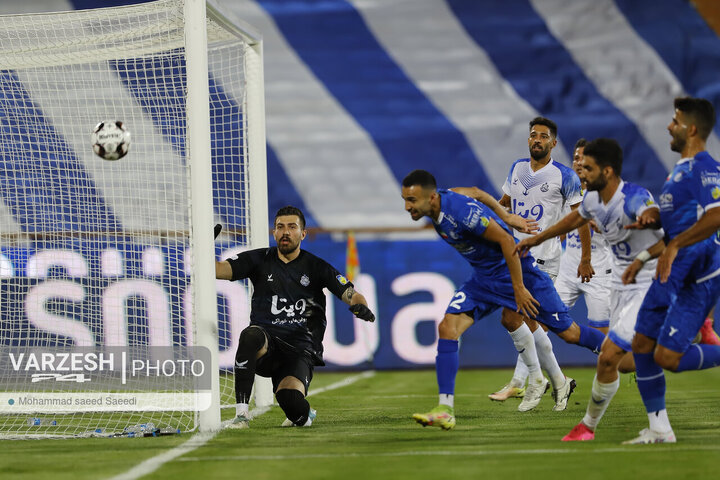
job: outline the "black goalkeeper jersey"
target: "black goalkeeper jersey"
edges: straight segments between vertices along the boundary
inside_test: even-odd
[[[322,342],[327,323],[326,316],[326,298],[322,288],[326,288],[339,298],[352,284],[332,266],[320,258],[302,249],[297,259],[285,264],[278,256],[277,247],[270,247],[243,252],[228,260],[232,269],[232,280],[249,278],[253,285],[250,324],[261,326],[269,333],[290,345],[300,352],[304,352],[314,358],[318,364],[322,364],[323,347]]]

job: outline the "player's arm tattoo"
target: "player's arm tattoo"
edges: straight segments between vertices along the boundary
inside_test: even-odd
[[[342,295],[342,301],[349,305],[351,304],[351,300],[355,292],[354,288],[351,286],[349,286]]]

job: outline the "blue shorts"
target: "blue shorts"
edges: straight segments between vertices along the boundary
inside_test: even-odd
[[[636,332],[656,340],[659,344],[673,351],[682,353],[688,348],[704,321],[708,312],[717,300],[720,290],[720,275],[696,284],[696,279],[706,275],[716,261],[718,251],[714,248],[708,249],[708,243],[703,242],[695,248],[683,249],[673,263],[671,274],[667,283],[662,284],[656,278],[648,291],[639,312],[635,328]]]
[[[474,321],[480,320],[502,306],[516,312],[517,308],[509,272],[489,278],[485,272],[474,271],[470,279],[463,284],[455,293],[446,310],[446,314],[472,313]],[[533,265],[533,260],[527,257],[522,259],[523,283],[533,296],[541,304],[538,308],[539,312],[536,320],[547,326],[553,332],[558,333],[566,330],[572,325],[573,321],[569,315],[567,306],[560,299],[549,276]]]

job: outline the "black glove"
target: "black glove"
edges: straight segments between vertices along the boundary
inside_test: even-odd
[[[375,322],[375,316],[372,312],[366,305],[362,304],[350,305],[349,309],[356,317],[368,322]]]
[[[214,228],[214,238],[216,239],[217,237],[220,233],[222,229],[222,225],[220,224],[216,224]]]

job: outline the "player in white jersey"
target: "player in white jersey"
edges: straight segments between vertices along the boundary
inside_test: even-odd
[[[576,230],[566,235],[565,249],[561,257],[559,274],[555,282],[556,289],[561,299],[570,309],[583,294],[588,314],[588,325],[607,333],[610,320],[610,275],[612,271],[612,261],[610,249],[605,239],[601,234],[593,233],[591,241],[591,258],[583,258],[581,250],[580,232]],[[581,139],[576,142],[573,157],[573,170],[582,178],[582,164],[584,148],[587,140]],[[580,272],[581,268],[590,268],[592,274],[592,281],[586,282]]]
[[[512,166],[503,188],[504,195],[499,202],[513,213],[522,217],[536,220],[539,232],[554,224],[561,218],[565,207],[576,208],[582,200],[579,178],[570,168],[552,159],[551,152],[557,144],[557,125],[547,118],[537,117],[529,123],[528,145],[531,158],[518,159]],[[548,375],[554,389],[553,393],[556,403],[552,410],[559,411],[565,410],[567,401],[575,386],[575,381],[565,377],[556,360],[548,334],[531,319],[526,319],[533,333],[541,365]],[[531,250],[539,268],[555,280],[558,274],[562,247],[559,238]],[[490,400],[503,401],[508,398],[524,396],[528,370],[519,356],[513,377],[509,383],[489,396]],[[590,230],[586,226],[583,231],[586,256],[590,256]],[[516,231],[514,236],[521,240],[529,235]],[[589,276],[584,276],[583,280],[589,280]]]
[[[657,260],[648,261],[653,254],[658,254],[664,247],[662,230],[631,230],[624,227],[634,224],[639,216],[646,210],[658,207],[650,193],[640,186],[625,182],[620,177],[622,165],[622,151],[616,140],[600,138],[588,143],[584,149],[583,174],[588,190],[579,208],[569,214],[559,222],[536,236],[524,239],[515,248],[522,256],[532,247],[594,220],[612,248],[614,262],[612,280],[610,330],[598,358],[596,375],[593,384],[591,397],[583,420],[564,437],[562,441],[592,440],[597,426],[619,386],[618,366],[625,355],[632,350],[632,342],[637,314],[647,291],[652,282]]]

